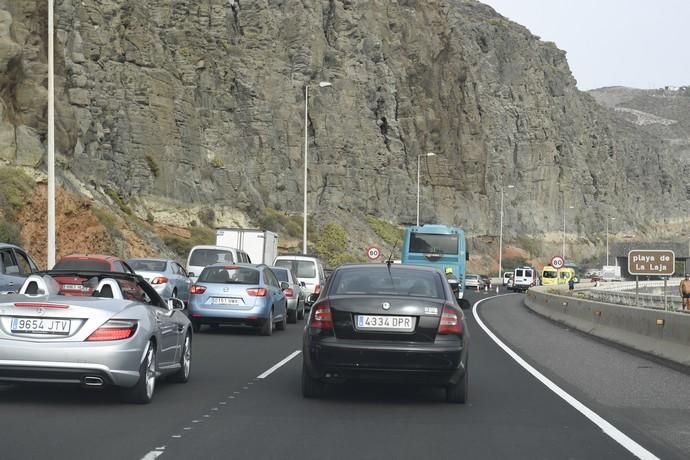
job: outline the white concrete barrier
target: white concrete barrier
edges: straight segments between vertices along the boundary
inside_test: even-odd
[[[620,305],[579,297],[577,291],[572,294],[546,286],[528,289],[525,298],[526,306],[537,313],[558,322],[581,331],[685,366],[690,367],[690,314],[680,312]]]

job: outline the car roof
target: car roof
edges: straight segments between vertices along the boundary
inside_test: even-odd
[[[315,261],[320,263],[320,259],[317,256],[311,255],[283,254],[285,255],[280,255],[275,258],[275,260],[296,260]]]
[[[220,249],[225,250],[240,251],[239,249],[227,246],[213,245],[198,245],[191,248],[190,252],[192,252],[197,249]]]
[[[390,268],[396,270],[407,270],[426,271],[430,272],[441,273],[439,269],[435,267],[422,265],[408,264],[390,264]],[[345,264],[338,267],[334,271],[338,271],[346,269],[378,268],[383,269],[387,269],[388,264],[384,263],[378,264],[373,263],[369,264]]]
[[[10,243],[0,243],[0,249],[9,248],[21,249],[24,250],[21,247]]]
[[[238,267],[251,268],[256,269],[269,268],[267,265],[263,264],[236,263],[235,263],[216,263],[205,266],[205,268],[222,267],[231,267],[233,268]]]
[[[59,261],[66,259],[83,259],[103,261],[112,262],[112,261],[123,260],[115,256],[99,254],[72,254],[62,257]]]
[[[142,258],[133,257],[126,260],[129,261],[127,262],[136,260],[137,261],[142,261],[161,262],[175,262],[171,259],[155,258],[146,258],[142,257]]]

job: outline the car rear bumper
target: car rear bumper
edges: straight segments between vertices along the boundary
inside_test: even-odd
[[[191,319],[207,323],[232,323],[239,324],[248,321],[255,321],[265,322],[269,315],[269,308],[265,305],[258,305],[246,310],[242,310],[229,308],[209,308],[204,305],[199,305],[194,302],[189,302],[188,312]]]
[[[33,382],[85,384],[85,377],[98,377],[103,384],[89,386],[111,385],[129,387],[135,385],[139,379],[139,368],[143,358],[143,347],[136,341],[114,344],[80,342],[59,344],[0,340],[0,381],[11,382]]]
[[[385,342],[344,340],[332,337],[312,339],[306,331],[303,351],[306,368],[312,378],[328,381],[349,380],[348,379],[435,385],[443,385],[457,382],[464,376],[467,359],[467,349],[460,339],[446,342],[414,345]]]

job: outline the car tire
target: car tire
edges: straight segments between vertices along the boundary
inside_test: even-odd
[[[458,383],[449,385],[446,388],[446,398],[447,402],[462,404],[466,403],[468,396],[468,376],[469,374],[467,364],[466,366],[464,375]]]
[[[288,318],[288,311],[286,307],[282,319],[280,322],[276,323],[276,329],[282,331],[286,330],[287,326]]]
[[[201,328],[201,323],[197,320],[193,320],[191,321],[193,330],[196,333],[200,332]]]
[[[303,300],[302,305],[302,306],[297,313],[297,320],[303,320],[305,316],[305,304]],[[298,303],[299,305],[299,302]]]
[[[302,369],[302,373],[301,384],[302,394],[304,398],[315,398],[319,397],[323,395],[325,391],[325,384],[318,380],[311,377],[307,371],[306,366],[303,361]]]
[[[191,370],[191,366],[192,344],[191,337],[188,332],[186,335],[185,333],[184,343],[180,359],[180,368],[178,371],[171,375],[171,381],[178,383],[186,383],[189,379],[190,374]]]
[[[265,336],[271,336],[273,332],[273,310],[271,309],[269,313],[269,317],[268,318],[264,324],[260,329],[260,335]]]
[[[146,404],[150,403],[154,395],[156,380],[156,349],[154,341],[149,341],[145,357],[140,366],[139,371],[139,379],[134,387],[122,389],[122,398],[127,402],[139,404]]]
[[[288,310],[287,313],[287,322],[291,324],[295,324],[297,322],[298,314],[297,309],[295,310]]]

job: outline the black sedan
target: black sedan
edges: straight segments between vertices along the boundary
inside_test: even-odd
[[[369,264],[365,265],[345,265],[337,268],[311,310],[303,338],[302,392],[305,397],[316,397],[322,394],[327,384],[355,380],[409,383],[446,387],[446,397],[449,402],[465,403],[468,393],[468,349],[469,337],[463,312],[459,307],[443,274],[438,270],[421,266],[393,264]]]

